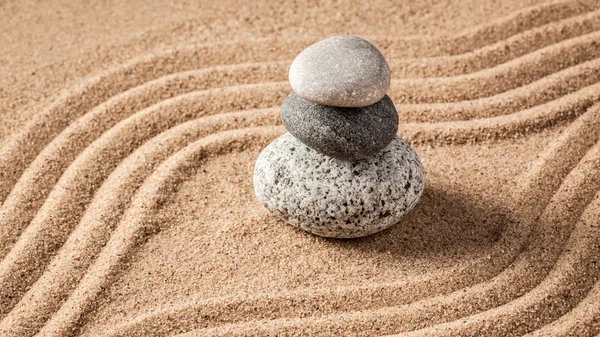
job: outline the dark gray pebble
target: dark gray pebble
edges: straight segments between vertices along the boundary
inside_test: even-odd
[[[386,95],[378,102],[370,106],[357,108],[348,108],[328,106],[308,101],[292,92],[286,99],[281,108],[281,118],[288,131],[305,144],[319,152],[343,160],[353,161],[367,158],[375,155],[389,144],[396,135],[398,128],[398,114],[391,99]]]

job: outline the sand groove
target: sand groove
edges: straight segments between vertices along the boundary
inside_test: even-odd
[[[6,228],[16,229],[17,234],[19,230],[18,223],[26,224],[30,219],[22,215],[27,209],[31,215],[31,208],[20,207],[18,206],[26,204],[30,207],[35,203],[31,199],[19,200],[13,203],[13,199],[9,199],[3,206],[5,206],[5,209],[12,210],[17,212],[17,214],[11,214],[10,212],[6,212],[3,219],[7,219],[5,221],[12,223],[17,223],[17,225],[12,225],[15,227],[10,227],[6,226]],[[102,114],[100,113],[95,114],[93,111],[92,114],[84,116],[84,120],[80,123],[75,124],[75,130],[69,130],[65,131],[66,135],[62,137],[59,137],[57,141],[59,145],[54,145],[60,150],[67,148],[59,142],[62,140],[62,143],[68,143],[68,139],[73,136],[77,136],[83,134],[94,135],[94,133],[88,133],[79,130],[81,126],[85,126],[87,123],[91,123],[89,119]],[[62,158],[64,163],[69,160],[69,156],[65,156],[65,153],[60,151],[53,151],[53,146],[51,145],[48,151],[50,155],[54,156],[54,162],[55,162]],[[34,180],[28,177],[31,176],[37,176],[41,173],[34,171],[28,175],[27,173],[21,181],[25,181],[24,185]],[[10,296],[13,303],[19,296],[15,294],[20,292],[7,286],[5,289],[7,289],[7,293],[11,293],[14,294]],[[88,197],[86,199],[80,195],[73,198],[81,201],[80,206],[81,207],[85,206],[86,200],[90,199],[89,195],[94,190],[89,190],[91,191],[87,192]],[[30,183],[28,188],[28,186],[20,186],[15,190],[27,191],[38,185],[36,181],[36,184]],[[14,275],[15,268],[3,267],[5,268],[0,268],[0,270],[5,270],[7,275]],[[48,159],[47,156],[42,155],[35,159],[41,162],[53,161],[52,159]],[[455,140],[460,141],[465,141],[459,138],[460,132],[453,131],[452,134]],[[37,203],[41,202],[42,199],[38,197],[43,191],[43,189],[36,190],[37,194],[31,193],[35,196],[38,196]],[[5,265],[11,263],[10,255],[4,260]],[[582,108],[581,106],[578,110],[580,111],[584,110],[590,103],[584,103]],[[542,122],[541,127],[546,127],[549,123],[542,118]],[[10,233],[5,233],[4,238],[9,241],[11,237]],[[492,120],[493,127],[491,128],[498,130],[497,125],[496,127],[497,122]],[[62,172],[56,169],[57,168],[51,165],[51,169],[54,169],[55,174]],[[489,136],[488,134],[478,131],[477,134],[484,135],[484,138]],[[40,167],[45,168],[48,166],[41,165],[34,165],[33,168]],[[49,222],[44,218],[43,218],[38,222],[47,223]],[[147,91],[146,85],[142,89],[136,90],[143,93],[146,88]],[[559,115],[564,114],[562,111],[560,111],[551,115]],[[32,280],[37,276],[34,274],[29,274]],[[18,196],[27,196],[27,193],[19,193]],[[593,97],[587,100],[586,102],[591,101],[589,100],[593,101],[597,98]],[[51,254],[54,248],[49,247],[49,254]],[[68,209],[63,212],[65,214],[72,211]],[[448,127],[442,124],[441,129],[445,129]],[[523,129],[522,125],[521,126],[516,127],[517,130]],[[408,137],[417,141],[418,137]],[[48,183],[53,183],[53,179],[49,179]],[[253,66],[255,67],[250,67],[250,69],[255,70],[257,66]],[[66,226],[66,229],[72,228],[73,225],[69,226]],[[448,139],[448,137],[440,136],[437,138],[444,138]],[[150,86],[157,85],[153,81]],[[39,259],[41,263],[44,263],[44,259]],[[473,136],[465,136],[464,139],[469,139],[467,138]],[[24,249],[31,249],[26,245]],[[279,64],[274,65],[277,67],[282,66]],[[164,85],[163,81],[159,81],[159,83]],[[5,308],[9,309],[10,307],[8,304]],[[12,280],[9,279],[8,283],[12,283]],[[52,205],[54,206],[48,206],[54,208],[58,206]],[[168,80],[172,79],[170,78],[167,79],[167,84],[169,83]],[[20,264],[17,262],[11,262],[15,264]],[[37,265],[33,265],[30,267],[37,267]],[[490,124],[489,121],[484,121],[488,124]],[[499,129],[503,132],[507,130]],[[140,138],[141,142],[145,138]],[[103,175],[100,175],[100,179],[102,179]],[[35,232],[37,230],[33,229],[31,231]],[[17,249],[16,252],[22,251]],[[176,80],[172,82],[178,83]],[[417,131],[417,133],[421,133],[421,131]],[[55,179],[59,176],[55,175]],[[118,103],[121,100],[116,100]],[[431,131],[426,133],[431,134]],[[51,185],[52,184],[48,184],[50,188]],[[246,69],[243,66],[242,69]],[[236,67],[234,70],[238,70]],[[593,92],[593,88],[590,90]],[[469,129],[473,129],[470,126]],[[22,221],[18,221],[19,218]],[[32,228],[36,228],[33,225]],[[25,262],[24,265],[28,265]],[[109,125],[111,123],[106,123]],[[84,144],[86,142],[81,142]],[[14,232],[12,236],[14,237]],[[31,251],[36,251],[35,249]],[[124,98],[127,99],[127,96]],[[513,126],[512,129],[515,129]],[[186,78],[185,76],[182,77]],[[103,174],[106,175],[107,173]],[[260,71],[259,74],[260,77]],[[23,264],[23,262],[20,263]],[[103,111],[105,110],[100,110]],[[460,129],[460,124],[459,127]],[[541,126],[536,126],[539,127]],[[73,152],[76,153],[78,152]],[[19,253],[14,253],[17,254]]]
[[[439,122],[465,120],[497,116],[503,114],[509,114],[554,100],[590,85],[597,83],[600,75],[600,59],[596,59],[555,73],[532,83],[505,92],[500,94],[480,99],[448,103],[414,104],[401,104],[397,105],[401,121],[406,123],[415,122]],[[403,92],[400,86],[395,86],[392,90],[392,97],[398,100],[402,99]]]
[[[446,77],[475,72],[498,65],[556,43],[600,30],[600,11],[589,13],[555,22],[539,27],[524,31],[511,37],[466,53],[450,56],[443,56],[424,58],[400,58],[392,60],[391,67],[393,74],[404,78],[419,77]],[[385,40],[378,43],[385,45]],[[378,42],[377,37],[373,41]]]
[[[194,81],[179,81],[181,77],[189,79],[190,74],[184,74],[173,78],[172,76],[162,81],[151,83],[126,96],[122,95],[84,116],[83,120],[66,130],[65,134],[50,144],[41,155],[37,157],[33,164],[20,180],[22,183],[17,185],[15,189],[21,192],[6,201],[2,209],[2,220],[6,223],[12,223],[16,225],[0,227],[9,232],[4,232],[2,245],[6,251],[10,242],[20,231],[21,225],[31,220],[26,214],[32,214],[32,210],[39,206],[47,192],[57,181],[58,175],[77,151],[68,145],[69,137],[77,137],[83,141],[76,144],[81,147],[86,144],[85,138],[90,140],[98,134],[84,128],[89,123],[96,123],[108,126],[118,120],[118,114],[108,116],[102,113],[108,109],[119,109],[119,101],[123,107],[123,101],[128,103],[127,107],[135,109],[139,106],[132,104],[129,98],[136,97],[137,92],[143,98],[150,88],[162,85],[170,86],[171,82],[175,84],[188,83],[179,89],[184,92],[188,85],[194,86]],[[242,66],[242,70],[252,70],[258,73],[257,77],[261,78],[260,65],[254,65],[246,69]],[[597,74],[596,69],[584,68],[579,71],[579,75],[588,73]],[[40,181],[32,177],[44,175],[46,180]],[[102,117],[111,118],[112,122],[97,120]],[[586,76],[586,81],[594,81],[595,76]],[[280,69],[281,64],[274,64],[275,69]],[[265,66],[269,75],[270,66]],[[548,79],[547,83],[552,83],[552,79]],[[557,77],[565,75],[560,72]],[[577,88],[576,84],[570,88]],[[98,129],[94,132],[102,131]]]
[[[31,330],[34,325],[38,330],[48,317],[39,313],[53,313],[71,290],[73,278],[80,279],[101,248],[105,245],[136,190],[157,165],[184,145],[206,135],[230,128],[276,122],[277,114],[272,110],[252,110],[239,113],[224,114],[196,119],[177,126],[154,138],[143,145],[121,163],[110,175],[100,188],[83,215],[78,225],[60,250],[49,268],[26,294],[25,296],[0,324],[0,331],[10,329],[12,334],[17,335],[25,333],[26,329],[21,332],[20,327]]]
[[[442,319],[443,308],[453,306],[452,302],[475,304],[478,299],[484,300],[471,310],[483,310],[489,302],[483,299],[505,297],[507,302],[522,295],[523,289],[505,287],[514,283],[509,280],[524,278],[523,272],[531,273],[531,268],[550,269],[553,265],[553,260],[562,250],[562,243],[551,241],[556,237],[544,237],[544,232],[563,231],[563,242],[569,235],[568,227],[564,227],[565,222],[575,221],[585,206],[586,202],[579,204],[568,212],[554,205],[570,206],[565,201],[581,197],[582,186],[585,198],[590,199],[599,188],[596,177],[583,174],[588,167],[594,168],[598,161],[598,144],[587,157],[582,158],[586,151],[572,149],[585,149],[597,142],[600,131],[598,127],[600,106],[596,106],[579,120],[539,161],[528,176],[524,177],[526,182],[550,178],[553,174],[550,170],[556,169],[556,163],[560,162],[564,176],[581,160],[583,167],[578,166],[562,184],[562,191],[536,191],[525,183],[516,202],[520,203],[538,193],[549,199],[554,193],[556,201],[549,201],[546,214],[542,215],[544,226],[536,228],[538,232],[512,266],[506,269],[496,278],[475,286],[467,292],[458,291],[451,296],[446,295],[422,301],[420,307],[415,308],[416,303],[395,308],[376,309],[368,314],[363,313],[330,315],[322,319],[311,319],[312,325],[305,331],[306,319],[289,318],[222,327],[206,330],[206,336],[229,327],[243,335],[243,331],[255,331],[256,326],[267,327],[272,326],[277,328],[277,333],[296,332],[331,334],[332,325],[345,327],[349,324],[376,326],[382,321],[396,323],[388,329],[413,329],[418,326],[410,318],[419,319],[431,317]],[[215,299],[217,301],[196,300],[178,307],[165,308],[120,327],[113,332],[107,332],[106,336],[123,336],[154,333],[158,336],[174,329],[184,329],[179,322],[190,321],[202,313],[203,320],[195,323],[201,325],[211,324],[211,317],[218,318],[213,324],[222,323],[223,315],[218,313],[230,312],[221,306],[236,307],[237,319],[248,319],[257,313],[257,308],[293,308],[306,314],[311,309],[311,303],[320,303],[320,310],[327,312],[327,296],[350,298],[357,296],[363,297],[365,291],[370,294],[367,299],[377,298],[386,302],[366,303],[357,299],[356,310],[373,307],[405,303],[404,293],[400,289],[408,288],[417,293],[415,288],[429,282],[425,279],[418,279],[413,286],[405,284],[382,285],[371,291],[367,289],[340,290],[315,297],[314,291],[307,294],[297,293],[277,298],[251,300],[248,304]],[[427,288],[442,289],[448,285],[429,283]],[[562,183],[559,175],[550,186],[557,188]],[[530,277],[531,287],[535,287],[540,280]],[[538,213],[536,209],[522,210],[529,215]],[[465,273],[464,278],[472,277],[472,271]],[[514,237],[525,237],[525,233],[519,232]],[[486,292],[490,297],[480,295]],[[583,139],[579,135],[589,135]],[[295,303],[294,307],[286,302]],[[540,255],[540,249],[546,253]],[[287,329],[280,330],[287,325]]]
[[[467,121],[431,123],[407,123],[400,126],[399,131],[405,138],[415,143],[425,143],[433,139],[439,144],[457,144],[481,141],[486,139],[503,138],[522,135],[528,132],[536,131],[556,125],[561,122],[572,120],[584,112],[600,100],[598,92],[600,84],[595,84],[551,102],[512,114]]]
[[[4,200],[23,171],[44,147],[77,117],[119,93],[166,75],[202,67],[209,67],[219,65],[206,60],[220,60],[221,64],[268,61],[274,61],[264,50],[270,50],[272,54],[289,59],[315,38],[300,39],[296,42],[270,38],[260,40],[204,45],[190,49],[165,51],[163,55],[151,55],[143,56],[117,68],[111,69],[87,81],[81,86],[61,94],[54,104],[40,114],[32,122],[10,138],[8,143],[0,151],[0,203]],[[598,4],[593,1],[558,1],[552,3],[531,7],[483,27],[477,27],[452,37],[428,38],[403,38],[383,40],[377,43],[383,48],[390,46],[389,57],[393,61],[398,58],[411,55],[415,57],[426,57],[447,55],[450,48],[454,55],[470,52],[527,30],[584,13],[593,10]],[[245,55],[236,51],[244,49]]]
[[[415,79],[407,79],[399,80],[397,85],[402,86],[406,94],[405,103],[424,103],[447,102],[476,99],[501,93],[508,90],[525,85],[555,72],[580,63],[591,60],[600,56],[600,32],[595,32],[550,46],[494,67],[470,74],[451,77]]]
[[[63,98],[59,99],[56,104],[41,116],[51,115],[54,117],[58,114],[62,115],[61,110],[66,110],[67,115],[63,118],[54,118],[52,122],[47,121],[43,118],[38,120],[26,129],[31,131],[25,132],[18,136],[14,137],[14,141],[3,149],[3,157],[9,157],[3,162],[8,163],[11,158],[10,153],[19,150],[19,153],[25,150],[32,151],[34,146],[29,142],[27,149],[20,148],[20,142],[24,142],[31,137],[26,135],[40,131],[39,125],[43,125],[44,129],[50,129],[54,134],[60,130],[60,125],[55,129],[52,125],[59,122],[63,124],[71,118],[68,114],[85,111],[89,105],[71,105],[75,100],[79,100],[98,91],[102,97],[110,97],[115,89],[132,88],[134,84],[125,84],[133,78],[130,74],[149,74],[152,76],[157,76],[152,72],[143,72],[147,68],[177,71],[176,66],[168,63],[172,62],[169,52],[165,56],[145,57],[135,60],[119,69],[115,69],[95,78],[90,81],[81,89],[74,90],[74,92],[65,94]],[[202,53],[195,49],[191,55],[183,55],[181,59],[191,58],[197,58],[202,54],[206,54],[218,52],[224,54],[232,49],[232,46],[224,46],[220,45],[215,48],[201,48]],[[104,90],[100,83],[108,79],[112,79],[116,78],[127,77],[128,81],[117,79],[118,83],[123,84],[123,88],[111,88],[111,90]],[[1,170],[5,176],[2,180],[3,183],[10,183],[11,179],[15,179],[19,171],[14,169],[16,163],[12,162],[13,170]],[[10,186],[6,186],[1,189],[0,200],[4,198]],[[138,85],[151,79],[151,76],[144,79],[136,79]],[[544,12],[558,9],[554,6],[548,6],[547,10],[543,5]],[[571,4],[561,4],[559,8],[572,8]],[[539,15],[536,9],[532,9],[533,15]],[[90,97],[97,102],[103,98]],[[521,26],[526,29],[532,26],[526,25]],[[515,23],[510,21],[505,22],[507,25]],[[482,35],[484,33],[478,33],[470,36]],[[178,71],[183,71],[187,68],[183,67]],[[289,47],[284,44],[282,48]],[[107,122],[99,124],[104,126]],[[96,87],[101,87],[98,89],[91,89]],[[21,162],[25,159],[21,157]],[[560,9],[557,13],[561,14]],[[267,42],[271,44],[272,40]],[[570,13],[571,9],[566,12]],[[87,91],[91,91],[89,95]]]
[[[7,285],[3,288],[6,294],[10,294],[14,298],[26,288],[31,281],[26,281],[20,285],[11,278],[18,271],[32,276],[30,280],[34,280],[37,276],[34,271],[44,264],[46,260],[42,256],[40,252],[42,245],[47,251],[47,253],[41,253],[49,257],[53,254],[53,248],[48,246],[46,242],[49,239],[46,227],[61,224],[59,228],[64,228],[65,232],[53,231],[52,241],[57,243],[56,249],[60,246],[66,236],[80,218],[77,216],[83,212],[83,206],[87,204],[93,194],[93,189],[77,194],[72,193],[72,189],[68,186],[75,186],[84,185],[93,188],[99,183],[90,182],[85,172],[85,163],[71,166],[77,168],[78,175],[66,173],[62,178],[67,187],[55,191],[70,191],[61,195],[57,192],[49,198],[55,203],[44,207],[55,212],[45,215],[44,208],[38,213],[39,220],[35,220],[22,237],[15,247],[3,262],[2,267],[3,276],[2,280]],[[203,105],[199,108],[193,108],[193,102],[204,102],[204,100],[199,100],[197,95],[191,94],[167,101],[158,106],[155,110],[150,109],[136,115],[137,118],[130,118],[119,131],[112,134],[115,136],[108,137],[108,141],[99,140],[95,143],[104,143],[114,147],[114,149],[97,146],[100,148],[93,151],[87,151],[93,155],[83,155],[82,159],[78,158],[79,162],[86,163],[93,166],[93,169],[98,170],[98,164],[100,156],[106,156],[106,153],[113,153],[123,156],[127,153],[119,153],[115,149],[122,146],[123,142],[130,144],[136,137],[143,142],[144,138],[142,135],[136,134],[135,129],[125,127],[128,124],[134,126],[138,130],[141,123],[139,120],[148,120],[148,116],[152,116],[151,120],[161,120],[167,129],[171,124],[159,114],[155,116],[151,115],[155,111],[170,111],[171,106],[175,102],[177,106],[181,104],[192,111],[197,110],[202,111]],[[96,175],[97,179],[101,179],[112,170],[113,166],[109,166],[111,161],[103,162],[107,167],[104,171],[105,175]],[[63,220],[63,222],[51,221],[52,217],[59,218],[66,218],[70,214],[73,218]],[[564,104],[572,109],[577,105],[568,100]],[[123,140],[117,141],[111,139],[116,138],[120,135],[127,135],[128,137]],[[75,180],[74,182],[68,181],[77,178],[81,179],[84,178],[88,181],[84,182]],[[195,114],[189,114],[182,118],[193,118]],[[32,254],[35,258],[36,263],[28,262],[28,259],[33,259]],[[56,214],[56,209],[61,209],[63,215]],[[474,128],[476,133],[481,133],[481,128]],[[538,110],[547,111],[547,107],[543,106]],[[461,133],[455,131],[450,133],[455,136]],[[418,142],[418,138],[410,137],[408,138]],[[594,86],[590,92],[598,92]],[[151,130],[151,127],[147,126],[142,130]],[[417,131],[412,133],[417,134],[420,132],[417,125]],[[424,133],[429,135],[434,134],[430,131]],[[597,100],[595,95],[591,101]],[[557,115],[563,112],[559,109]],[[410,124],[405,129],[410,130]],[[181,120],[174,120],[175,124]],[[71,174],[75,176],[75,178],[70,178]],[[20,290],[14,286],[21,286]],[[161,126],[156,130],[160,132]],[[218,109],[226,109],[220,106]],[[40,244],[39,248],[33,248]],[[466,125],[471,126],[472,122]],[[148,133],[151,136],[155,133]],[[10,308],[7,304],[6,309]],[[170,106],[168,109],[164,106]],[[43,235],[35,233],[44,233]],[[118,162],[118,159],[113,162]]]
[[[113,109],[119,109],[119,101],[122,106],[124,101],[128,103],[128,108],[131,109],[139,108],[139,106],[133,104],[129,99],[137,93],[135,92],[142,92],[139,98],[144,99],[142,98],[147,97],[142,93],[148,93],[150,89],[143,85],[143,87],[130,94],[125,97],[122,97],[123,95],[118,96],[101,107],[100,111],[93,111],[89,114],[86,114],[80,124],[76,125],[75,130],[67,130],[65,135],[59,138],[63,139],[76,136],[80,138],[84,137],[84,135],[87,135],[88,139],[92,139],[97,134],[88,132],[81,132],[81,126],[90,123],[97,123],[100,125],[104,125],[108,126],[111,125],[111,122],[99,120],[96,120],[93,118],[103,114],[102,113],[110,108],[112,113]],[[20,180],[31,181],[31,176],[40,175],[45,175],[49,173],[48,171],[60,172],[60,168],[65,166],[64,162],[68,162],[71,157],[67,156],[71,153],[78,153],[72,150],[72,152],[67,152],[70,148],[66,146],[61,143],[55,144],[56,142],[50,145],[50,149],[56,147],[63,151],[63,152],[56,151],[53,155],[55,157],[50,157],[42,155],[37,158],[37,162],[52,162],[55,166],[50,167],[46,164],[46,171],[42,172],[26,172],[25,177]],[[566,70],[565,73],[557,73],[555,77],[565,76],[566,74],[571,75],[572,72],[576,76],[583,76],[588,72],[592,74],[592,76],[585,76],[585,80],[589,83],[595,79],[594,74],[598,74],[595,68],[590,69],[589,67],[578,67],[579,69]],[[175,85],[184,86],[190,85],[189,81],[187,82],[183,80],[191,75],[182,74],[181,76],[177,76],[174,80],[172,75],[163,81],[167,83],[163,83],[162,79],[159,83],[151,82],[150,84],[150,88],[155,87],[159,85],[165,85],[169,87],[173,84]],[[239,67],[242,69],[233,69],[236,70],[240,70],[248,72],[249,71],[258,71],[259,73],[257,77],[261,77],[261,72],[264,71],[267,73],[265,76],[269,76],[272,71],[271,67],[267,65],[263,66],[267,69],[265,70],[260,69],[261,65],[250,65],[247,70],[245,67]],[[24,209],[22,206],[27,203],[30,207],[35,207],[35,201],[30,199],[29,199],[19,201],[21,203],[10,200],[6,203],[15,202],[18,206],[13,205],[9,205],[9,208],[15,209],[18,208]],[[283,65],[281,63],[277,63],[272,66],[276,69],[283,69]],[[51,187],[57,178],[56,177],[53,179],[49,179],[47,188]],[[14,189],[27,191],[29,187],[25,186],[20,186]],[[112,123],[114,123],[119,114],[113,115],[111,113],[110,118],[112,118]],[[10,215],[6,217],[12,220],[19,217],[19,215]],[[549,84],[553,82],[553,78],[548,78],[543,84]],[[394,85],[400,87],[404,87],[405,83],[401,82]],[[63,164],[59,166],[58,158],[63,158]],[[485,81],[486,76],[477,77],[479,81],[480,80]],[[44,188],[37,192],[39,195],[43,196]],[[446,98],[445,94],[440,94],[438,99]],[[544,87],[542,89],[538,89],[538,91],[547,90],[552,88]],[[37,167],[41,166],[41,164],[37,164],[34,162],[32,166]],[[455,82],[460,81],[460,77],[452,80]],[[183,92],[185,92],[186,88],[178,88]],[[501,99],[505,99],[505,97],[496,97],[497,100]],[[462,109],[462,106],[458,106],[453,109]],[[31,192],[32,193],[23,193],[26,195],[32,195],[35,193]],[[595,66],[595,62],[594,64],[583,64],[589,66]],[[527,92],[527,94],[522,94],[523,96],[527,95],[531,95],[531,92]],[[282,78],[282,75],[280,74],[274,77]],[[521,92],[524,90],[519,90],[515,89],[515,92]],[[439,87],[443,87],[447,84],[440,84]],[[79,146],[86,144],[84,140]],[[569,87],[572,88],[577,88],[577,85]],[[2,237],[10,237],[10,235],[5,235]],[[485,90],[482,90],[482,93],[485,94]],[[164,94],[168,97],[169,93]],[[569,55],[569,57],[574,57],[573,55]],[[192,87],[195,82],[192,81]],[[445,105],[451,107],[454,105]],[[422,110],[417,111],[422,113]],[[209,71],[209,76],[211,72],[213,71]],[[524,87],[519,89],[525,89]],[[555,92],[554,90],[549,92]],[[110,103],[112,102],[118,102],[116,103]],[[473,109],[472,105],[470,109]],[[124,113],[128,113],[125,110]],[[37,200],[38,203],[41,200]],[[515,98],[513,97],[507,97],[510,98]],[[236,75],[235,73],[232,77]],[[51,150],[46,150],[47,152]],[[410,109],[410,106],[407,108]],[[436,113],[437,111],[432,112]]]
[[[395,333],[412,330],[415,335],[520,335],[540,329],[533,334],[579,332],[587,336],[600,330],[574,325],[573,316],[580,311],[589,323],[597,322],[596,303],[598,292],[596,259],[598,236],[589,235],[599,218],[600,116],[600,13],[596,2],[562,1],[533,7],[495,22],[452,37],[373,39],[389,56],[394,76],[391,94],[398,105],[402,123],[399,133],[415,145],[454,146],[523,137],[557,127],[565,130],[518,181],[520,185],[506,211],[505,228],[486,258],[476,258],[460,268],[446,268],[418,278],[334,289],[320,288],[249,297],[194,297],[170,307],[158,307],[102,332],[106,336],[144,336],[184,333],[191,335],[228,335],[306,333],[327,335],[353,329],[366,335]],[[83,332],[98,308],[97,301],[121,274],[135,252],[164,227],[159,212],[179,186],[212,157],[264,145],[282,132],[276,109],[290,90],[285,80],[290,58],[313,39],[309,37],[292,41],[272,38],[189,47],[141,57],[104,73],[61,95],[50,108],[12,137],[0,153],[0,330],[3,336],[67,336]],[[349,299],[346,305],[339,306],[338,298]],[[528,279],[513,288],[513,280]],[[463,308],[461,312],[448,311],[455,306]]]
[[[525,31],[597,9],[598,4],[593,1],[554,1],[524,9],[490,24],[470,29],[451,37],[407,37],[396,42],[396,53],[392,55],[393,58],[408,57],[431,57],[464,54],[508,38]]]
[[[590,279],[586,279],[588,284],[583,284],[583,289],[575,288],[563,289],[556,285],[566,281],[568,277],[576,277],[589,272],[593,275],[598,273],[597,267],[590,259],[596,246],[588,244],[598,241],[597,237],[590,238],[575,232],[572,241],[576,254],[562,257],[558,265],[563,268],[551,275],[548,281],[524,298],[518,300],[516,304],[522,307],[520,312],[498,308],[492,313],[488,312],[447,324],[400,335],[421,336],[446,336],[450,335],[477,336],[481,331],[490,335],[519,335],[537,325],[545,323],[538,320],[540,312],[546,310],[555,310],[559,314],[568,310],[571,303],[563,299],[573,293],[574,300],[578,300],[589,288]],[[329,335],[341,332],[340,327],[347,329],[349,325],[359,331],[359,335],[368,335],[384,333],[391,330],[405,330],[397,322],[407,318],[392,308],[366,312],[349,313],[313,319],[300,319],[294,318],[266,321],[259,321],[242,325],[227,325],[212,329],[198,330],[176,336],[209,336],[217,334],[221,336],[246,336],[256,334],[300,334]],[[591,226],[598,213],[591,211],[591,207],[582,215],[580,226]],[[494,314],[506,320],[499,323],[489,324]],[[592,208],[598,205],[600,198],[596,197],[591,204]],[[124,336],[127,334],[116,334],[112,336]],[[580,325],[580,330],[589,327]],[[575,241],[584,238],[581,243]],[[516,321],[509,320],[518,317]],[[591,267],[591,271],[586,268]]]
[[[118,124],[97,140],[73,162],[53,189],[45,203],[8,254],[0,263],[0,298],[18,298],[37,277],[48,260],[61,245],[72,229],[76,225],[98,186],[122,159],[130,153],[121,149],[128,149],[132,151],[151,137],[179,123],[204,115],[220,112],[239,110],[249,106],[275,105],[288,91],[262,85],[258,95],[255,86],[249,84],[246,90],[240,87],[235,91],[224,89],[216,89],[206,92],[195,92],[164,101],[132,116]],[[219,103],[210,96],[230,95],[234,99]],[[3,313],[10,310],[10,306],[3,303]],[[15,279],[15,275],[26,275],[20,282]],[[168,114],[173,110],[186,112],[182,114]],[[92,175],[93,171],[102,173]],[[206,102],[216,102],[212,105]]]
[[[13,194],[8,196],[0,210],[0,257],[5,256],[11,242],[32,218],[34,209],[39,208],[66,168],[84,148],[91,144],[99,135],[132,113],[175,96],[197,90],[203,90],[235,83],[239,83],[239,78],[244,76],[246,83],[267,82],[281,73],[282,65],[277,63],[272,65],[243,65],[203,70],[171,75],[151,82],[118,95],[82,116],[55,138],[34,160],[14,187]],[[154,98],[155,92],[160,92],[160,96]],[[71,139],[79,139],[72,143]]]

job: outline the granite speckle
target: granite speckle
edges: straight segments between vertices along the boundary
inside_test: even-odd
[[[292,88],[298,95],[307,100],[325,105],[347,107],[359,107],[371,105],[380,100],[390,88],[390,69],[384,57],[378,49],[368,41],[356,36],[334,36],[318,42],[308,47],[297,56],[290,67],[289,80]]]
[[[286,99],[281,108],[281,118],[288,131],[306,145],[326,155],[345,160],[353,161],[363,159],[374,155],[388,145],[396,135],[398,128],[398,114],[391,99],[386,94],[380,101],[366,107],[354,108],[336,107],[323,105],[305,100],[293,92]]]
[[[320,236],[336,238],[352,238],[370,235],[385,229],[399,222],[400,218],[414,207],[422,194],[424,187],[424,176],[423,167],[414,150],[401,138],[395,137],[389,145],[375,156],[365,160],[354,162],[343,161],[326,156],[311,149],[287,132],[264,149],[257,160],[254,172],[254,186],[257,197],[265,207],[292,225]]]

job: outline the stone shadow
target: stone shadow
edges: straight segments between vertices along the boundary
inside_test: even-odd
[[[370,254],[379,254],[383,253],[406,257],[410,256],[424,258],[442,254],[448,254],[457,255],[483,253],[499,239],[504,228],[511,221],[508,210],[500,208],[478,196],[461,194],[436,187],[426,186],[423,196],[415,208],[398,223],[386,230],[368,237],[355,239],[341,240],[329,239],[348,249],[358,249]]]

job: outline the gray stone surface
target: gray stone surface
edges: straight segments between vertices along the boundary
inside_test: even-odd
[[[293,226],[320,236],[336,238],[352,238],[370,235],[385,229],[399,222],[401,217],[413,208],[422,194],[424,187],[424,177],[423,166],[413,149],[398,136],[382,151],[376,156],[363,161],[353,162],[343,161],[323,155],[309,148],[290,134],[286,133],[267,146],[260,155],[256,163],[254,173],[254,188],[259,201],[270,210]]]
[[[327,106],[305,100],[292,92],[286,99],[281,108],[281,119],[289,132],[311,148],[329,156],[344,160],[353,161],[373,156],[388,145],[396,135],[398,128],[398,114],[391,99],[386,95],[378,102],[367,107],[351,108]]]
[[[348,107],[358,107],[370,105],[380,100],[386,93],[390,86],[390,69],[384,57],[378,49],[368,41],[356,36],[334,36],[318,42],[308,47],[299,54],[292,63],[289,73],[289,79],[292,89],[299,95],[307,100],[326,105]]]

